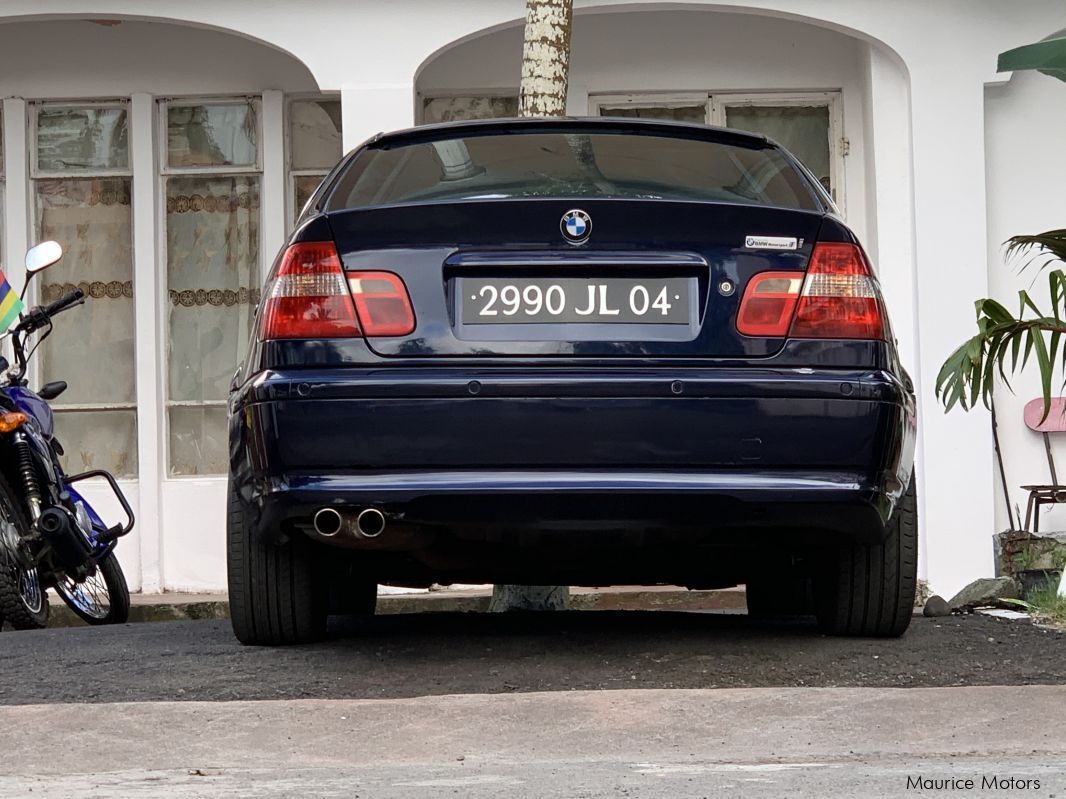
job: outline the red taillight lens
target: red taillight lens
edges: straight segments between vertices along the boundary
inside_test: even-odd
[[[749,281],[742,299],[737,318],[737,329],[742,335],[765,337],[783,337],[787,334],[805,277],[799,272],[766,272],[754,275]]]
[[[398,275],[387,272],[352,272],[347,275],[348,284],[355,301],[358,317],[365,335],[370,337],[405,336],[415,330],[415,317],[406,286]]]
[[[360,331],[352,300],[345,282],[344,272],[334,244],[330,242],[299,242],[287,248],[273,278],[266,288],[260,326],[260,339],[340,338],[358,336]]]
[[[885,335],[885,319],[880,293],[871,268],[862,250],[856,245],[844,243],[818,243],[814,248],[793,323],[789,335],[796,338],[883,339]]]

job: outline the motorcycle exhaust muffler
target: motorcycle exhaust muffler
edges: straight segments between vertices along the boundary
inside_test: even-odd
[[[72,575],[76,574],[90,562],[92,557],[92,550],[89,543],[76,527],[75,522],[70,513],[60,508],[52,507],[43,511],[37,522],[38,531],[53,551],[56,560],[65,572]]]

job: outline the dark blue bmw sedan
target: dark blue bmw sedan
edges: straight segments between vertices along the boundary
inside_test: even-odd
[[[631,120],[537,119],[433,125],[376,137],[343,159],[312,197],[265,285],[249,356],[235,377],[230,403],[229,591],[234,630],[244,644],[286,644],[321,637],[328,613],[373,613],[377,584],[424,586],[434,583],[747,585],[751,613],[815,613],[824,631],[846,635],[899,636],[909,624],[915,591],[918,528],[912,476],[916,421],[912,384],[900,364],[874,270],[818,182],[789,153],[764,137],[702,126]]]

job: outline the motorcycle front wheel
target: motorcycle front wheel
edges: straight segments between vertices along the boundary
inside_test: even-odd
[[[92,574],[80,583],[64,575],[57,582],[55,587],[58,594],[76,615],[90,625],[121,624],[128,620],[130,605],[129,590],[121,568],[113,551],[107,553],[98,563]]]
[[[0,616],[18,630],[43,628],[47,625],[49,610],[46,590],[42,585],[36,568],[24,566],[20,550],[19,531],[30,530],[28,519],[6,479],[0,476]]]

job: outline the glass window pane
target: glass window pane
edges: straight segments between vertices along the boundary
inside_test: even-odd
[[[64,470],[71,474],[94,469],[105,469],[120,477],[136,476],[138,464],[136,426],[136,411],[124,409],[97,411],[64,411],[57,408],[55,416],[56,434],[66,453],[59,458]]]
[[[135,328],[132,277],[130,178],[101,178],[45,179],[35,180],[38,239],[56,239],[64,248],[64,258],[39,276],[36,286],[42,301],[51,302],[78,285],[87,293],[85,304],[71,309],[56,319],[53,330],[38,352],[41,383],[64,379],[70,384],[58,403],[131,403],[135,401]]]
[[[258,122],[255,105],[250,102],[220,105],[169,105],[167,111],[168,139],[168,166],[173,167],[252,166],[257,164]]]
[[[126,108],[39,108],[37,116],[37,135],[38,169],[45,171],[97,170],[104,169],[127,169],[129,164],[127,115]]]
[[[323,179],[324,175],[300,175],[294,177],[294,213],[296,218],[298,218],[303,208]]]
[[[513,117],[518,115],[519,100],[518,95],[512,96],[484,97],[460,97],[426,98],[423,103],[423,123],[430,123]]]
[[[170,407],[169,412],[169,431],[171,475],[183,475],[224,474],[228,469],[227,411],[225,406],[202,406],[198,407]]]
[[[725,142],[685,136],[647,135],[592,131],[576,120],[571,131],[468,132],[460,136],[447,128],[426,140],[367,149],[346,166],[330,195],[328,210],[406,203],[492,197],[648,198],[649,194],[665,200],[753,203],[805,209],[816,209],[815,200],[796,167],[778,149],[758,139]]]
[[[295,170],[331,169],[342,156],[341,116],[341,102],[334,100],[294,101],[290,106],[290,126],[291,168]]]
[[[764,134],[786,148],[802,162],[820,181],[827,190],[833,192],[830,177],[829,107],[825,106],[726,106],[726,123],[728,127]]]
[[[166,184],[167,263],[168,275],[168,399],[172,401],[224,401],[232,375],[246,351],[259,292],[259,177],[250,176],[208,176],[170,177]],[[171,438],[181,433],[183,442],[195,441],[206,446],[206,440],[179,426],[173,428]],[[178,451],[171,449],[172,470],[178,470]],[[171,419],[189,417],[172,408]],[[195,451],[187,447],[180,452]]]
[[[706,124],[707,120],[707,107],[705,103],[680,106],[646,106],[642,107],[626,105],[616,106],[601,106],[599,110],[600,116],[665,120]]]

